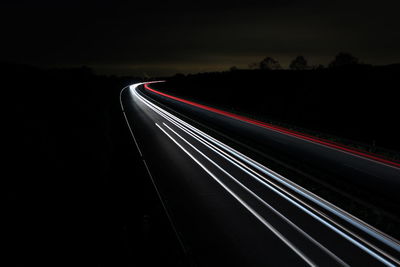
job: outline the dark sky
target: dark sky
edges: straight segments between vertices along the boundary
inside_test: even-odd
[[[349,51],[366,63],[383,64],[400,62],[400,1],[396,0],[365,1],[339,0],[332,1],[318,0],[288,0],[258,1],[254,0],[208,1],[115,1],[35,0],[2,0],[0,4],[1,39],[0,50],[2,60],[45,66],[90,66],[100,73],[119,74],[159,75],[228,69],[232,65],[244,68],[250,63],[259,61],[269,55],[279,60],[283,66],[287,66],[291,59],[297,55],[304,55],[311,64],[327,64],[338,51]]]

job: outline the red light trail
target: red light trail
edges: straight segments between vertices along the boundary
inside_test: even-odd
[[[183,103],[190,105],[213,112],[222,115],[242,121],[255,125],[277,131],[287,135],[293,136],[301,139],[306,140],[313,142],[332,148],[341,150],[353,154],[374,160],[383,163],[388,164],[392,166],[400,167],[400,163],[388,160],[383,158],[378,155],[355,149],[351,147],[328,140],[302,133],[278,126],[252,119],[239,115],[207,106],[190,101],[167,94],[153,89],[149,87],[149,83],[144,84],[144,88],[152,92]]]

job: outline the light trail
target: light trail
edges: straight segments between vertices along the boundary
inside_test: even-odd
[[[388,166],[400,168],[400,163],[388,160],[371,153],[367,153],[363,151],[331,141],[325,139],[319,138],[309,135],[288,129],[263,122],[225,111],[204,105],[200,104],[180,98],[161,92],[149,87],[150,82],[148,83],[144,83],[144,88],[152,92],[177,101],[209,111],[232,118],[255,125],[269,129],[275,131],[310,142],[315,143],[350,154],[354,156],[358,156],[366,159],[376,161],[388,165]]]
[[[275,228],[269,223],[258,213],[251,207],[241,198],[228,187],[220,180],[208,169],[197,159],[189,152],[161,127],[156,123],[154,124],[165,134],[182,150],[196,163],[220,185],[256,218],[273,233],[293,251],[309,265],[312,266],[316,266],[308,257],[295,246]]]
[[[311,192],[303,188],[286,178],[243,154],[212,137],[161,108],[146,100],[146,101],[172,118],[203,137],[234,155],[248,164],[258,170],[299,194],[321,207],[329,211],[349,223],[366,233],[381,241],[381,242],[399,252],[400,250],[399,242],[388,236],[382,232],[369,225],[357,218],[332,204],[323,199]],[[238,161],[237,162],[246,168],[248,168],[247,166]],[[249,168],[252,173],[258,175],[255,171]],[[144,98],[136,93],[140,98],[144,99]],[[260,177],[265,180],[265,177],[259,176]]]
[[[286,196],[281,192],[262,181],[261,182],[265,185],[301,209],[345,238],[349,241],[380,261],[389,266],[395,266],[385,259],[349,236],[324,220],[320,217],[308,210],[307,209]],[[196,128],[184,122],[178,118],[140,96],[136,91],[136,87],[132,91],[137,97],[154,110],[157,109],[161,111],[180,123],[202,135],[207,137],[207,139],[217,143],[218,145],[223,147],[231,152],[234,151],[234,154],[254,167],[254,162],[250,159],[224,144],[207,135]],[[400,263],[395,259],[378,248],[374,246],[355,234],[334,222],[328,217],[310,206],[280,187],[277,187],[286,194],[294,198],[305,206],[311,209],[315,212],[324,217],[347,232],[351,234],[370,246],[398,264]],[[263,167],[262,172],[266,169],[270,172],[266,173],[271,177],[271,173],[276,178],[280,179],[284,178],[286,181],[285,185],[290,187],[299,193],[307,193],[311,195],[311,199],[316,197],[318,201],[323,201],[322,199],[302,188],[296,185],[295,189],[285,177],[276,177],[277,174],[258,163],[257,164]],[[241,165],[242,170],[254,177],[254,174],[260,175],[242,163],[231,157],[237,164]],[[372,229],[375,231],[367,233],[375,233],[380,240],[387,241],[396,249],[399,249],[398,244],[392,243],[392,240],[386,240],[385,237],[379,236],[379,231]],[[360,226],[356,224],[362,222],[353,216],[352,218],[346,218],[354,224]],[[337,210],[329,210],[337,213],[341,211],[340,209],[328,203],[331,207],[324,205],[322,207],[329,208],[333,207]],[[368,228],[362,230],[371,230],[370,226],[360,225]],[[339,213],[342,217],[348,215],[345,213],[343,214]],[[172,122],[170,118],[166,118],[165,115],[163,117]],[[355,218],[356,222],[350,220]],[[265,177],[260,176],[264,181]],[[256,165],[255,167],[259,169],[260,167]],[[303,191],[298,191],[299,187]],[[271,181],[266,180],[269,184]],[[256,178],[260,181],[258,177]],[[273,184],[271,185],[278,186]]]
[[[180,135],[170,127],[164,123],[162,124],[166,127],[187,144],[193,149],[205,158],[225,174],[229,177],[237,184],[246,191],[259,201],[265,206],[271,210],[282,219],[291,226],[297,231],[322,250],[343,266],[350,266],[342,260],[329,250],[304,231],[295,224],[285,216],[265,201],[259,196],[247,187],[227,171],[224,169],[214,161],[212,160],[192,144]]]

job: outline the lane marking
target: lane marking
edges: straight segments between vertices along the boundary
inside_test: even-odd
[[[121,90],[120,95],[120,103],[123,114],[133,139],[139,152],[141,158],[149,176],[152,183],[155,189],[157,195],[167,216],[169,222],[175,234],[182,249],[184,255],[187,256],[188,252],[184,243],[181,236],[180,235],[165,204],[163,199],[155,182],[146,162],[143,156],[140,148],[133,132],[130,125],[127,117],[125,113],[124,107],[122,103],[122,94],[124,90],[128,87],[126,87]],[[137,87],[141,84],[136,84]],[[131,86],[128,88],[131,89]]]
[[[128,86],[122,89],[120,93],[120,103],[123,114],[128,127],[135,144],[139,152],[141,158],[142,157],[143,157],[140,149],[138,144],[131,127],[126,115],[122,101],[122,94]]]

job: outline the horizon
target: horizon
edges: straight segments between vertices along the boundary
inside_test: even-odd
[[[400,62],[400,36],[398,32],[400,25],[397,15],[400,5],[399,1],[385,0],[378,6],[373,1],[318,1],[314,0],[298,1],[209,1],[193,2],[191,6],[182,1],[164,2],[155,0],[148,3],[98,2],[94,4],[71,1],[55,4],[47,0],[43,0],[33,3],[22,1],[4,1],[0,4],[2,12],[1,21],[3,26],[2,33],[3,40],[0,51],[2,59],[20,63],[40,66],[63,67],[84,65],[90,67],[100,74],[158,76],[226,70],[233,66],[243,68],[268,56],[276,59],[285,67],[295,56],[302,55],[313,65],[326,65],[340,51],[350,52],[363,62],[376,65],[383,65]],[[15,20],[21,16],[23,20]]]
[[[230,71],[233,66],[238,70],[256,70],[260,68],[250,66],[251,64],[234,65],[226,67],[215,68],[208,66],[208,68],[203,68],[195,67],[192,72],[188,67],[185,72],[182,68],[177,68],[178,71],[173,71],[175,68],[161,67],[154,72],[144,72],[142,66],[128,65],[119,66],[117,65],[101,66],[80,64],[74,65],[38,65],[26,63],[4,61],[1,63],[17,65],[24,65],[41,69],[59,69],[64,70],[73,69],[88,68],[96,75],[101,75],[123,77],[130,77],[128,76],[146,78],[169,77],[182,74],[185,75],[193,75],[205,73],[222,72]],[[400,65],[400,61],[396,62],[377,64],[373,64],[360,60],[358,64],[361,65],[365,65],[377,67],[396,65]],[[313,64],[308,62],[310,68],[307,70],[311,70],[316,67],[321,66],[327,70],[329,63],[333,61],[333,56],[331,61],[324,64],[320,63]],[[290,70],[290,61],[285,64],[281,64],[281,70]],[[280,63],[279,59],[275,58]],[[260,62],[253,62],[258,64]]]

